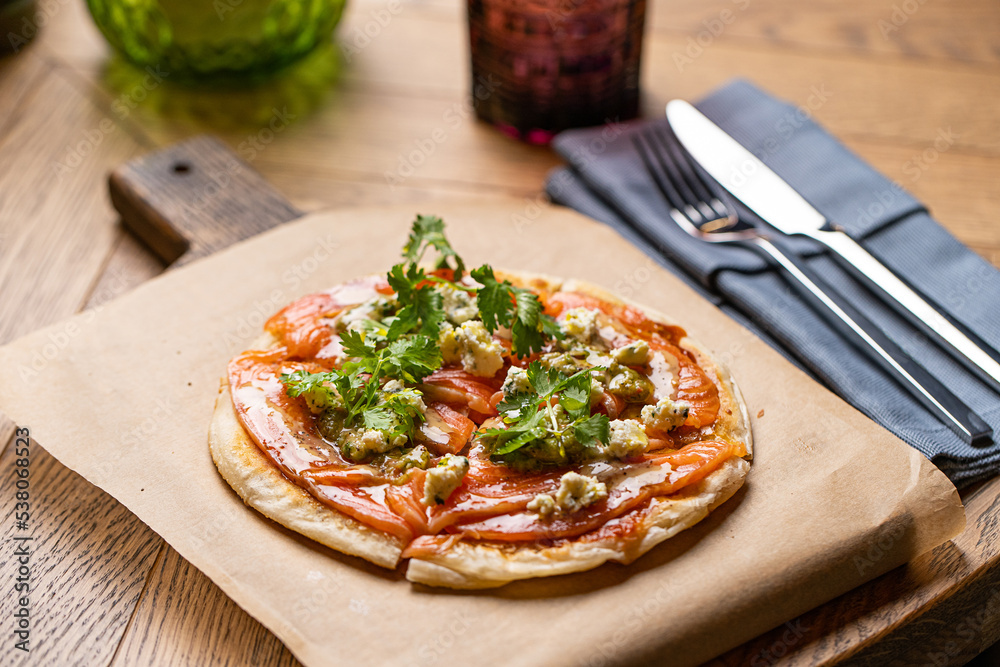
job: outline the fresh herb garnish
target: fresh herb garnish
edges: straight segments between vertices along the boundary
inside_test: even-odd
[[[442,365],[441,352],[436,340],[419,334],[393,340],[383,347],[377,339],[370,336],[363,337],[358,331],[346,331],[341,338],[341,343],[345,352],[355,359],[344,364],[344,370],[355,369],[369,374],[372,379],[387,378],[395,378],[411,384],[418,383]]]
[[[335,369],[325,372],[312,373],[302,370],[282,374],[280,379],[286,386],[286,393],[292,397],[304,397],[308,404],[323,409],[339,409],[347,412],[344,421],[348,426],[356,425],[364,411],[376,403],[378,383],[366,383],[358,370],[351,371]]]
[[[418,215],[413,223],[408,241],[403,249],[404,256],[410,264],[415,265],[421,260],[426,250],[430,247],[434,247],[439,253],[439,257],[435,265],[435,269],[449,268],[454,270],[453,280],[457,281],[461,279],[465,269],[464,262],[452,247],[444,234],[444,222],[440,217]],[[449,259],[454,259],[454,266],[450,266]]]
[[[364,378],[364,369],[355,367],[348,370],[333,369],[327,372],[311,373],[301,370],[282,375],[280,379],[285,384],[288,395],[293,397],[304,396],[308,403],[322,406],[326,410],[332,410],[343,413],[343,426],[347,428],[360,427],[382,431],[389,438],[400,436],[409,437],[417,423],[424,421],[420,407],[421,393],[413,389],[404,388],[394,392],[380,392],[378,378],[382,375],[380,366],[376,363],[376,373]]]
[[[415,330],[422,335],[437,339],[440,325],[445,319],[441,294],[428,281],[424,270],[411,263],[406,267],[402,264],[394,265],[387,275],[388,283],[396,293],[396,298],[402,307],[396,314],[389,328],[387,339],[394,340],[405,334]]]
[[[502,326],[511,329],[512,352],[520,358],[542,350],[547,338],[563,336],[553,318],[543,313],[542,304],[534,292],[497,279],[489,264],[473,270],[470,274],[482,287],[475,287],[459,282],[465,273],[465,264],[444,235],[444,222],[440,217],[418,215],[402,252],[405,262],[394,265],[387,275],[388,284],[394,290],[399,309],[378,321],[360,318],[341,334],[341,344],[349,360],[339,369],[318,373],[298,371],[280,376],[290,397],[304,397],[311,409],[333,418],[332,424],[382,431],[389,437],[411,435],[416,423],[424,419],[418,408],[420,392],[405,388],[388,392],[381,389],[388,379],[411,385],[417,384],[443,365],[438,335],[447,318],[442,293],[434,285],[444,285],[475,296],[477,307],[486,329],[492,334]],[[533,441],[570,428],[581,444],[590,447],[607,440],[607,418],[602,415],[589,416],[589,375],[583,372],[567,378],[536,363],[528,367],[534,391],[511,396],[501,406],[501,411],[518,415],[508,430],[496,430],[504,454]],[[437,253],[434,268],[451,270],[451,275],[429,274],[417,265],[430,248]],[[561,426],[549,402],[555,395],[568,425]]]
[[[425,336],[415,335],[392,341],[380,348],[377,337],[365,336],[356,331],[346,331],[341,338],[345,352],[353,358],[338,369],[315,373],[300,370],[280,376],[290,397],[304,396],[311,407],[340,410],[345,413],[343,421],[345,428],[361,427],[383,431],[390,437],[400,435],[409,436],[416,422],[423,421],[423,416],[419,409],[421,394],[416,390],[403,388],[395,392],[380,392],[381,379],[395,378],[411,384],[418,383],[442,364],[440,350],[435,341]]]
[[[506,397],[497,407],[507,427],[503,429],[487,429],[481,435],[492,449],[492,455],[500,456],[512,453],[534,442],[543,440],[552,436],[561,437],[571,434],[584,447],[590,448],[602,443],[607,444],[609,437],[609,420],[605,414],[590,415],[591,372],[594,368],[585,369],[567,377],[557,370],[545,367],[537,361],[528,365],[527,376],[532,391],[514,393]]]
[[[491,334],[501,326],[510,327],[512,337],[512,350],[519,357],[524,357],[543,348],[546,337],[562,337],[554,318],[542,313],[542,306],[536,294],[530,290],[512,285],[508,280],[498,281],[490,265],[484,265],[472,271],[470,275],[483,286],[477,290],[477,304],[485,327]]]

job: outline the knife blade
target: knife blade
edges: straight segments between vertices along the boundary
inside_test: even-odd
[[[995,388],[1000,390],[1000,355],[980,340],[974,340],[959,328],[844,232],[835,229],[830,221],[759,159],[690,104],[682,100],[672,100],[667,104],[666,115],[673,130],[685,148],[712,177],[771,226],[784,234],[807,236],[825,245],[876,293],[888,297],[886,303],[939,343],[941,347]]]

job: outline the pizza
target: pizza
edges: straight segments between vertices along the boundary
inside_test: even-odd
[[[587,282],[479,267],[470,271],[448,241],[440,217],[417,216],[399,262],[387,274],[361,277],[294,301],[269,319],[260,338],[228,363],[209,432],[210,452],[222,477],[248,505],[278,523],[331,548],[394,569],[404,561],[409,581],[452,588],[487,588],[522,579],[585,571],[611,560],[627,564],[670,537],[700,521],[741,487],[750,467],[752,441],[746,406],[729,372],[679,326],[653,310],[620,299]]]

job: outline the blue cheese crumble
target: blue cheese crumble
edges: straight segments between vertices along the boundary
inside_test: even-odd
[[[435,287],[442,297],[442,306],[446,317],[449,322],[456,325],[475,319],[480,315],[475,299],[466,291],[446,285],[440,285]]]
[[[503,347],[493,339],[481,321],[467,321],[455,327],[445,323],[441,329],[439,340],[444,364],[461,363],[464,370],[475,376],[484,377],[491,377],[504,366]]]
[[[604,453],[610,457],[621,459],[643,453],[647,448],[649,441],[642,424],[634,419],[617,419],[610,422],[610,436],[608,445],[603,448]]]
[[[527,504],[527,509],[537,513],[541,518],[546,520],[552,517],[556,510],[556,504],[554,499],[551,495],[545,494],[539,494]]]
[[[404,404],[414,408],[422,414],[426,412],[426,406],[422,398],[422,393],[418,390],[410,388],[406,388],[401,381],[394,379],[385,383],[381,390],[383,394],[381,398],[386,399],[393,398]]]
[[[406,453],[394,463],[394,467],[398,470],[405,471],[411,468],[426,469],[430,460],[430,453],[423,445],[419,445]]]
[[[560,323],[560,328],[567,337],[575,339],[584,344],[591,344],[598,338],[599,324],[598,319],[600,315],[599,311],[578,307],[567,311]]]
[[[516,366],[511,366],[508,371],[507,375],[501,388],[504,395],[509,396],[518,393],[530,392],[532,389],[526,370]]]
[[[682,401],[675,401],[668,397],[663,397],[654,405],[644,406],[641,411],[641,419],[644,425],[657,430],[668,431],[683,424],[689,414],[689,406]]]
[[[448,454],[433,468],[428,470],[424,486],[424,493],[423,504],[430,506],[445,503],[450,495],[460,486],[469,468],[469,460],[465,457]]]
[[[301,396],[305,401],[310,411],[314,414],[320,414],[340,399],[336,396],[331,396],[329,392],[317,387],[317,388],[302,392]]]
[[[588,506],[606,499],[608,495],[606,485],[594,478],[574,472],[568,472],[561,477],[559,489],[553,495],[539,494],[527,505],[527,510],[537,512],[542,519],[550,518],[556,513],[571,514]]]
[[[379,322],[398,308],[398,302],[394,296],[379,295],[339,314],[334,320],[335,331],[342,333],[349,330],[364,331],[369,322]]]

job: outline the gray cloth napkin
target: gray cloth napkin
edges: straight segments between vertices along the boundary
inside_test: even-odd
[[[865,414],[925,454],[960,487],[1000,473],[1000,445],[973,448],[963,442],[854,345],[839,335],[800,297],[782,273],[764,257],[748,249],[709,244],[688,236],[670,220],[667,207],[629,138],[646,123],[666,123],[666,118],[622,126],[567,131],[554,138],[553,147],[569,164],[552,172],[545,187],[551,199],[614,227],[620,233]],[[778,100],[745,81],[737,79],[695,105],[776,172],[826,216],[841,226],[871,253],[956,320],[993,347],[1000,350],[1000,273],[935,222],[925,207],[904,190],[870,167],[810,119],[806,111]],[[795,239],[787,245],[806,257],[810,266],[992,425],[1000,442],[1000,394],[965,369],[864,288],[811,240]],[[740,216],[753,216],[743,208]]]

